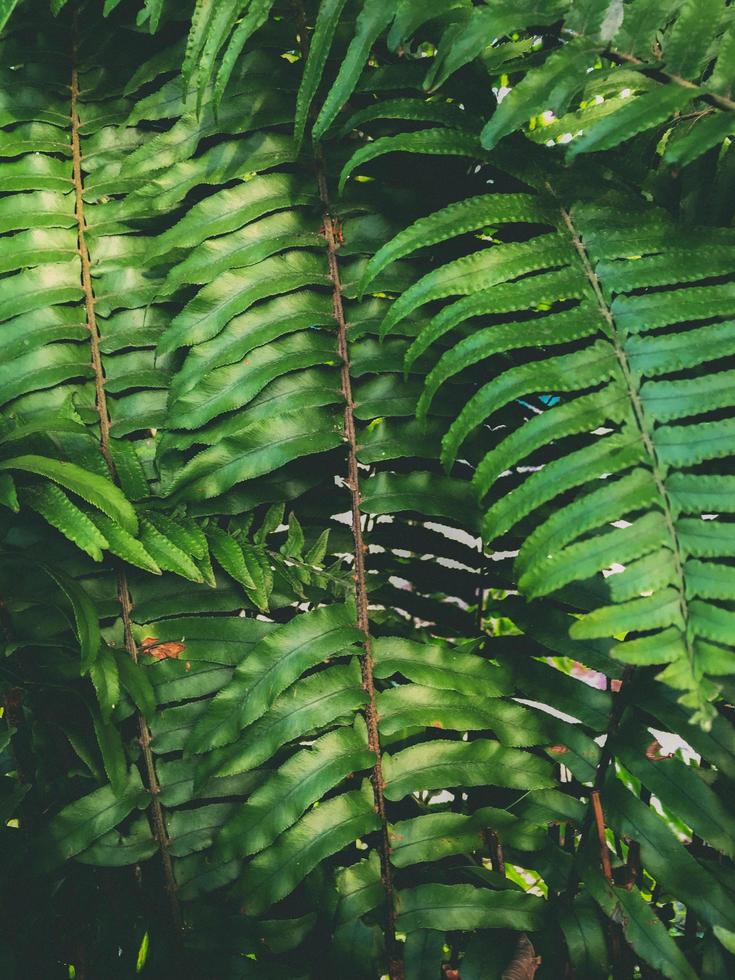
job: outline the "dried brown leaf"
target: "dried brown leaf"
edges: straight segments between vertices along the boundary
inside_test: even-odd
[[[168,659],[179,659],[180,655],[186,648],[185,644],[175,641],[161,642],[155,637],[147,637],[143,639],[141,646],[141,653],[148,656],[158,661]]]
[[[535,950],[527,935],[523,933],[519,938],[514,957],[501,976],[501,980],[533,980],[534,976],[541,963],[541,957],[536,956]]]

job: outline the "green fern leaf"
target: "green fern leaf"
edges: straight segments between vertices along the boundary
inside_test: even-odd
[[[672,113],[682,111],[696,95],[698,91],[671,86],[662,90],[656,89],[651,92],[635,97],[615,113],[595,124],[581,136],[570,144],[568,152],[570,159],[581,153],[604,150],[613,147],[643,131],[666,121]]]
[[[370,260],[360,283],[359,290],[360,296],[382,269],[391,263],[419,249],[434,245],[448,238],[487,227],[499,222],[510,222],[515,221],[542,224],[548,215],[531,194],[510,194],[506,195],[481,195],[450,205],[442,210],[417,221],[383,246]]]
[[[174,572],[194,582],[202,582],[203,578],[201,573],[190,556],[165,534],[160,532],[154,524],[146,518],[142,518],[140,538],[141,543],[154,562],[162,569]]]
[[[116,555],[131,564],[157,575],[161,575],[161,569],[142,544],[126,530],[118,524],[102,514],[90,513],[88,517],[101,533],[106,541],[106,546],[111,553]]]
[[[246,728],[240,738],[227,747],[215,750],[202,757],[197,766],[197,782],[202,784],[213,775],[230,775],[254,769],[272,757],[275,752],[288,742],[302,737],[318,727],[339,723],[341,719],[350,718],[365,702],[367,696],[361,686],[359,666],[353,659],[347,665],[333,666],[305,678],[279,695],[266,714]]]
[[[384,758],[383,768],[386,781],[386,795],[389,800],[399,800],[411,792],[440,789],[460,785],[464,786],[493,785],[529,789],[551,788],[554,784],[549,764],[534,756],[516,749],[507,748],[490,740],[478,740],[468,743],[443,740],[416,745]]]
[[[268,779],[222,829],[215,842],[215,859],[227,859],[256,853],[273,844],[279,834],[295,823],[313,803],[323,798],[326,793],[352,773],[370,767],[375,756],[368,750],[364,725],[353,728],[342,728],[320,737],[308,748],[296,753]]]
[[[0,470],[13,470],[45,477],[76,494],[117,522],[130,533],[135,534],[137,530],[137,519],[132,506],[123,495],[121,491],[109,481],[72,463],[60,462],[35,455],[24,455],[0,462]]]
[[[572,97],[579,88],[581,77],[593,65],[597,54],[596,45],[585,38],[577,38],[552,53],[540,67],[529,72],[502,101],[481,133],[481,144],[487,149],[492,149],[505,137],[527,123],[531,117],[548,110],[558,114],[566,109]]]
[[[491,9],[475,8],[465,22],[451,33],[451,43],[447,43],[447,35],[442,38],[437,55],[425,79],[424,87],[431,91],[441,86],[449,76],[476,58],[487,47],[489,37],[496,38],[522,31],[531,24],[539,26],[552,23],[560,17],[568,6],[567,0],[554,0],[550,3],[540,3],[536,0],[527,0],[523,3],[495,4]]]
[[[226,272],[213,283],[206,285],[195,299],[172,321],[159,346],[159,354],[169,353],[183,346],[189,346],[209,340],[218,334],[233,317],[244,312],[258,300],[294,290],[309,285],[328,285],[328,278],[322,258],[310,254],[294,251],[271,257],[253,268]]]
[[[545,919],[543,903],[535,896],[512,890],[496,891],[465,884],[426,884],[401,891],[401,910],[398,922],[400,928],[409,933],[422,928],[437,929],[466,928],[508,928],[534,930],[541,928]]]
[[[137,770],[133,767],[129,772],[124,791],[117,797],[109,785],[98,789],[65,807],[49,821],[43,837],[38,843],[35,859],[39,867],[49,869],[82,852],[106,833],[115,827],[133,811],[143,805],[145,793]]]
[[[41,514],[48,523],[55,527],[97,562],[102,561],[102,550],[110,546],[108,540],[87,515],[70,500],[62,490],[52,484],[26,488],[21,495],[22,502]]]
[[[315,141],[320,141],[333,122],[354,90],[360,75],[368,59],[373,42],[392,19],[393,13],[377,0],[364,0],[355,25],[355,32],[338,74],[320,110],[312,130],[312,136]],[[331,19],[324,19],[324,34],[318,39],[326,45],[330,31]],[[322,56],[319,47],[316,52],[319,60]],[[315,70],[319,66],[316,60]]]
[[[274,0],[251,0],[245,13],[233,32],[222,59],[216,78],[214,93],[215,102],[219,102],[224,93],[236,64],[237,60],[249,38],[265,23],[274,4]]]
[[[356,151],[344,166],[340,174],[338,190],[342,193],[349,177],[357,168],[368,162],[388,153],[399,152],[418,153],[445,156],[466,156],[481,159],[484,155],[477,138],[473,134],[455,130],[435,129],[431,128],[412,133],[383,137],[367,144]]]
[[[337,796],[313,809],[297,824],[279,838],[273,846],[260,853],[250,864],[236,888],[244,903],[245,914],[252,916],[262,913],[277,901],[287,896],[321,860],[354,842],[358,838],[378,829],[379,822],[373,806],[372,791],[367,783],[363,789]]]
[[[187,744],[189,752],[198,753],[233,742],[242,727],[260,718],[280,694],[309,667],[362,639],[362,634],[354,626],[353,613],[349,606],[332,606],[298,617],[279,629],[273,636],[266,637],[237,671],[230,685],[215,698],[208,712],[196,725]]]

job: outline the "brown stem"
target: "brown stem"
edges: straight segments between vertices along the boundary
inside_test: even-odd
[[[503,848],[499,838],[496,832],[487,829],[483,834],[486,846],[489,850],[492,869],[504,877],[506,876],[506,868]]]
[[[590,801],[594,809],[596,796],[598,805],[600,805],[600,795],[608,769],[614,757],[613,748],[613,738],[619,726],[625,706],[625,701],[622,694],[632,680],[635,667],[627,666],[624,671],[619,689],[613,696],[613,701],[606,731],[606,736],[598,764],[592,789],[590,793]],[[596,816],[588,810],[581,827],[578,851],[582,851],[592,823]],[[566,898],[571,901],[578,885],[579,878],[575,867],[571,874],[565,890]]]
[[[689,90],[696,90],[701,99],[718,108],[730,111],[735,111],[735,100],[723,95],[705,90],[695,83],[676,74],[668,72],[664,68],[650,65],[632,54],[609,48],[604,54],[611,60],[621,64],[629,64],[641,69],[642,73],[665,83],[672,83]]]
[[[359,470],[357,456],[357,441],[350,371],[349,348],[337,254],[338,241],[341,236],[340,226],[331,213],[323,155],[319,151],[316,156],[317,176],[320,197],[324,207],[323,220],[323,232],[326,243],[330,277],[333,284],[332,300],[334,317],[337,324],[338,350],[341,362],[341,388],[345,400],[344,415],[344,436],[348,453],[348,463],[346,484],[351,496],[351,520],[354,545],[354,578],[358,628],[364,634],[363,653],[360,658],[362,683],[368,697],[365,713],[369,746],[376,758],[371,775],[375,808],[381,822],[382,845],[380,849],[381,876],[386,895],[386,942],[391,980],[403,980],[403,968],[395,935],[395,907],[384,789],[370,630],[365,559],[366,547],[364,543],[360,509],[361,497]]]
[[[145,769],[147,787],[151,796],[150,815],[154,837],[158,843],[164,872],[164,880],[173,924],[177,934],[181,935],[183,928],[183,921],[177,894],[177,887],[170,850],[164,812],[159,797],[161,788],[158,779],[151,747],[151,736],[149,727],[143,715],[137,711],[137,719],[139,738]],[[126,650],[137,665],[138,659],[138,652],[132,629],[132,600],[128,587],[125,572],[121,570],[118,574],[118,595],[122,614]]]
[[[74,40],[70,90],[71,94],[71,143],[78,242],[78,249],[81,261],[81,275],[95,384],[96,406],[100,430],[100,448],[112,479],[116,481],[117,476],[110,449],[110,418],[107,405],[101,356],[89,251],[86,239],[86,225],[83,194],[84,190],[78,104],[80,91],[76,63],[77,13],[75,9],[73,29]],[[168,848],[169,842],[163,810],[158,797],[160,790],[152,752],[150,731],[143,715],[138,711],[137,720],[148,790],[151,796],[150,815],[154,836],[159,846],[172,919],[177,935],[181,935],[183,925],[172,861]],[[122,614],[126,650],[134,662],[138,663],[138,653],[132,630],[132,601],[124,568],[117,572],[117,591]]]
[[[591,792],[591,798],[595,823],[600,849],[601,866],[606,879],[611,885],[613,882],[613,876],[606,836],[606,830],[604,817],[599,790],[593,789]]]
[[[71,74],[71,142],[73,169],[73,179],[75,194],[75,214],[78,231],[78,249],[81,261],[81,275],[86,314],[86,323],[89,333],[92,365],[94,371],[96,407],[100,426],[100,448],[111,475],[115,476],[115,468],[110,452],[110,424],[104,385],[104,375],[99,344],[99,333],[96,321],[89,252],[86,240],[86,224],[84,215],[83,184],[79,130],[78,101],[79,96],[78,73],[74,63]],[[76,44],[73,52],[76,60]],[[76,15],[75,17],[75,37],[76,35]]]
[[[697,91],[699,98],[711,105],[729,111],[735,111],[735,100],[727,96],[704,89],[699,85],[675,73],[670,72],[662,65],[651,65],[631,53],[609,47],[600,51],[601,55],[618,64],[632,65],[648,77],[663,83],[672,83],[686,89]],[[567,33],[576,37],[581,37],[581,33],[571,31]]]
[[[404,980],[405,973],[395,928],[395,901],[386,810],[370,630],[365,559],[367,548],[363,539],[363,525],[360,510],[361,497],[356,435],[347,332],[337,254],[338,242],[342,240],[342,229],[331,210],[323,151],[318,147],[314,153],[318,189],[323,208],[323,233],[326,243],[329,272],[333,287],[332,297],[333,313],[337,326],[338,350],[341,362],[341,386],[344,399],[344,437],[348,450],[348,470],[346,484],[351,496],[351,521],[354,545],[354,573],[357,627],[364,633],[363,653],[360,659],[362,683],[369,699],[364,709],[369,746],[376,756],[371,775],[375,808],[381,823],[381,845],[380,849],[381,879],[386,895],[386,947],[390,980]],[[301,0],[294,0],[299,44],[304,61],[308,58],[309,45],[304,8]]]
[[[633,678],[635,667],[629,666],[625,668],[619,689],[613,696],[613,703],[608,722],[605,741],[597,767],[593,787],[590,792],[591,812],[588,808],[581,829],[578,851],[582,851],[593,821],[597,832],[602,870],[606,881],[612,885],[614,881],[606,837],[604,815],[600,796],[609,766],[614,759],[613,740],[620,724],[625,705],[622,694]],[[621,980],[626,974],[627,949],[622,931],[616,923],[609,921],[607,924],[614,979]],[[565,890],[566,900],[571,901],[576,891],[579,881],[579,877],[575,865]]]

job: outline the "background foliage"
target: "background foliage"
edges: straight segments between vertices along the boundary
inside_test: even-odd
[[[733,147],[735,10],[727,0],[410,0],[53,2],[0,0],[0,546],[2,901],[1,975],[14,977],[358,978],[727,978],[735,951],[735,741],[732,668],[735,583]]]

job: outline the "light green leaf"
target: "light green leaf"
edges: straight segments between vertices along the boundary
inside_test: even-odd
[[[109,480],[70,462],[63,462],[36,455],[25,455],[0,461],[0,470],[15,470],[45,477],[73,492],[117,522],[131,534],[136,534],[138,526],[135,511],[118,487]]]
[[[525,789],[538,789],[554,786],[550,764],[544,760],[519,750],[505,747],[496,742],[485,740],[466,742],[435,740],[412,746],[393,755],[384,755],[383,770],[386,782],[385,793],[388,800],[399,800],[410,793],[461,786],[493,785]]]
[[[372,789],[367,781],[361,790],[339,795],[313,809],[293,827],[282,835],[273,846],[258,854],[247,867],[236,887],[245,914],[252,916],[261,914],[275,902],[287,896],[317,864],[359,838],[379,828],[379,820],[374,808]]]
[[[359,724],[352,728],[340,728],[319,738],[308,747],[296,753],[256,790],[251,795],[248,800],[223,827],[215,842],[216,859],[223,861],[256,853],[271,845],[278,835],[294,824],[312,804],[322,799],[326,793],[351,774],[370,767],[374,760],[374,755],[367,747],[367,739],[364,724]]]

